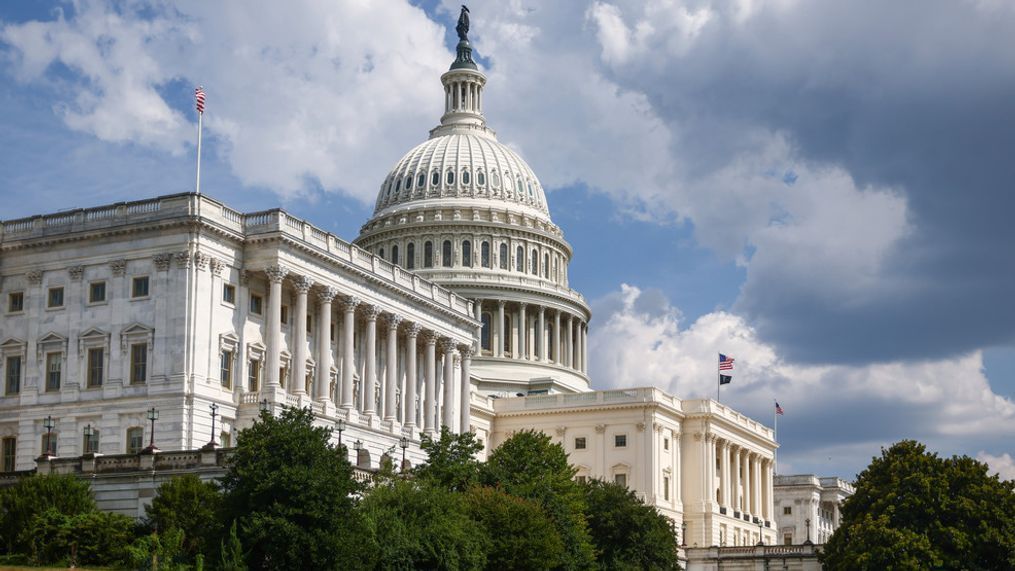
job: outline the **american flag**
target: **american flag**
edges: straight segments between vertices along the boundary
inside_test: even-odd
[[[776,400],[775,405],[775,413],[778,415],[784,415],[784,409],[780,406],[778,402]]]
[[[719,356],[719,371],[733,370],[734,358],[725,355],[720,353]]]
[[[195,89],[196,109],[199,114],[203,114],[205,107],[205,93],[202,86],[200,86]]]

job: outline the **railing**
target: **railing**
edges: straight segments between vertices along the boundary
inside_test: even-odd
[[[678,407],[681,401],[654,388],[637,388],[632,389],[597,391],[543,395],[515,398],[495,399],[493,406],[497,412],[581,407],[611,404],[658,402]]]

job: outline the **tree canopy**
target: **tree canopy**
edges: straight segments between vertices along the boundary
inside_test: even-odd
[[[33,475],[20,479],[14,486],[0,490],[0,537],[4,538],[2,548],[8,553],[27,552],[30,538],[24,533],[31,524],[33,518],[51,510],[59,514],[71,516],[94,511],[96,509],[89,485],[72,475]]]
[[[199,554],[203,554],[207,561],[216,555],[224,528],[222,521],[222,497],[215,482],[204,482],[197,475],[187,474],[175,477],[160,486],[156,496],[150,505],[146,506],[146,523],[149,529],[156,532],[177,529],[183,533],[183,553],[190,562]]]
[[[858,477],[855,494],[843,503],[841,524],[825,546],[822,558],[827,570],[898,569],[1015,569],[1015,482],[1002,480],[990,474],[987,465],[965,456],[943,459],[927,451],[924,445],[907,439],[884,449]]]
[[[471,432],[455,435],[446,426],[442,426],[439,437],[435,439],[424,435],[420,446],[427,455],[427,461],[415,469],[416,477],[448,490],[463,491],[479,482],[480,461],[476,460],[476,455],[483,447]]]
[[[659,570],[679,569],[677,555],[678,545],[669,520],[652,507],[645,504],[629,489],[616,483],[591,480],[582,485],[585,495],[589,529],[597,551],[597,561],[602,569],[632,570],[647,569]]]

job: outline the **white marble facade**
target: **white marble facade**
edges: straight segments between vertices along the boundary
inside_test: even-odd
[[[778,540],[780,544],[801,544],[808,540],[817,544],[824,544],[839,526],[841,519],[840,509],[843,502],[855,492],[854,487],[849,483],[837,477],[818,477],[814,475],[780,475],[775,478],[774,490],[775,498],[775,515],[779,533]]]

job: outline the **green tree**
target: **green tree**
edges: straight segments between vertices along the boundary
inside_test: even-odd
[[[240,432],[236,449],[222,482],[224,493],[224,521],[237,521],[239,538],[248,550],[247,563],[253,569],[353,569],[363,567],[364,560],[369,562],[362,521],[354,510],[354,496],[360,489],[352,476],[352,468],[345,455],[330,443],[331,432],[329,428],[314,426],[314,417],[308,409],[285,408],[278,418],[264,411],[253,426]]]
[[[492,488],[476,486],[465,493],[465,501],[469,517],[484,530],[489,539],[486,569],[499,571],[526,570],[550,570],[555,563],[561,561],[564,555],[564,545],[553,524],[537,503],[510,495]]]
[[[371,489],[359,506],[378,551],[376,569],[422,569],[461,570],[482,568],[486,560],[486,535],[475,532],[473,523],[468,517],[462,495],[422,481],[394,479]]]
[[[442,426],[438,440],[424,435],[420,446],[427,455],[427,462],[419,466],[414,470],[416,477],[449,490],[463,491],[476,484],[479,479],[480,462],[474,457],[483,448],[472,432],[457,435],[451,432],[446,426]]]
[[[65,515],[74,515],[95,511],[95,503],[88,484],[72,475],[34,475],[20,479],[14,486],[0,490],[0,535],[3,549],[8,553],[29,553],[28,538],[22,533],[31,523],[33,518],[49,510]]]
[[[220,549],[220,562],[219,567],[220,571],[248,571],[245,562],[245,555],[240,541],[238,537],[236,522],[232,521],[228,537],[228,542],[223,539]]]
[[[206,560],[214,554],[223,533],[221,521],[222,495],[214,482],[203,482],[195,473],[174,477],[160,486],[152,503],[145,508],[147,528],[154,531],[164,531],[175,528],[183,532],[183,553],[187,561],[194,561],[198,554],[203,554]]]
[[[597,551],[597,559],[601,569],[618,570],[679,569],[677,554],[678,545],[669,520],[654,508],[647,505],[626,487],[597,480],[591,480],[583,485],[587,507],[587,519],[591,535]]]
[[[997,476],[990,476],[987,465],[965,456],[943,459],[926,451],[925,445],[906,439],[884,450],[858,477],[855,494],[843,503],[841,524],[824,548],[822,559],[826,568],[831,570],[904,569],[1015,569],[1015,482],[999,480]]]
[[[539,504],[552,521],[565,546],[565,555],[552,567],[568,569],[587,569],[594,566],[594,550],[585,519],[585,503],[584,494],[579,484],[573,480],[576,471],[568,462],[567,455],[561,446],[552,442],[549,436],[533,430],[525,430],[515,434],[492,452],[481,472],[481,479],[485,485],[499,488],[509,494],[534,501]]]
[[[134,519],[119,514],[93,511],[70,515],[63,514],[52,508],[41,514],[37,514],[23,533],[25,540],[29,542],[33,561],[38,564],[47,564],[66,562],[76,565],[113,565],[122,563],[126,557],[126,547],[133,541],[135,524]]]

